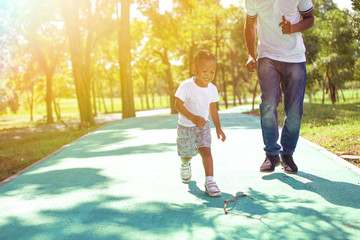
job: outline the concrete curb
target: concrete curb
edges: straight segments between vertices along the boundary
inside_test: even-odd
[[[352,164],[340,157],[331,152],[324,148],[302,137],[300,137],[301,141],[303,141],[307,144],[311,146],[315,149],[333,160],[337,162],[346,168],[360,175],[360,168]]]

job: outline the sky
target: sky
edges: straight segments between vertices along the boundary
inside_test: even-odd
[[[160,2],[160,11],[162,12],[166,10],[169,11],[171,11],[172,5],[172,1],[170,0],[159,0]],[[333,2],[337,4],[339,8],[340,9],[347,8],[351,10],[351,0],[333,0]],[[225,6],[226,7],[231,4],[237,5],[241,4],[239,2],[241,1],[237,0],[221,0],[221,4]]]
[[[172,0],[159,0],[160,8],[160,12],[163,13],[166,11],[171,11],[172,9]],[[333,0],[333,2],[337,4],[340,10],[341,9],[347,8],[352,11],[351,0]],[[242,0],[220,0],[221,4],[225,7],[227,7],[231,4],[235,5],[235,6],[241,4]],[[134,4],[132,5],[131,6],[131,17],[134,18],[142,18],[141,13],[136,9],[136,5]]]

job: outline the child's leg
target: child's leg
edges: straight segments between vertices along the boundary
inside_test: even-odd
[[[189,165],[190,161],[192,158],[187,158],[181,157],[182,164],[185,165]]]
[[[208,147],[202,147],[198,149],[203,161],[203,164],[205,172],[205,176],[213,176],[213,160],[211,152],[211,149]]]
[[[177,132],[178,130],[177,145],[178,155],[179,155],[182,162],[182,164],[180,168],[180,175],[183,183],[187,183],[191,181],[191,175],[192,177],[191,170],[190,161],[194,155],[195,156],[198,152],[198,151],[195,145],[195,135],[192,130],[191,128],[178,125],[178,127]]]
[[[213,178],[213,160],[211,152],[211,149],[208,147],[202,147],[198,149],[200,154],[201,154],[203,161],[206,179],[205,184],[205,192],[211,197],[216,197],[221,196],[221,192]]]

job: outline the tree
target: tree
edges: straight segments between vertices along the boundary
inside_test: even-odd
[[[175,96],[174,98],[175,89],[172,72],[172,65],[170,61],[169,54],[175,49],[178,43],[179,35],[177,31],[179,26],[177,21],[173,17],[170,13],[166,13],[163,15],[158,12],[159,7],[157,0],[147,1],[142,0],[140,3],[140,8],[143,14],[149,18],[149,22],[151,26],[151,34],[153,38],[153,42],[157,45],[154,46],[154,53],[158,55],[161,61],[165,67],[165,73],[170,103],[171,114],[177,113],[175,106]]]
[[[360,2],[357,0],[351,0],[352,2],[352,7],[354,11],[354,13],[352,17],[352,27],[355,38],[359,41],[360,39]]]
[[[135,111],[134,102],[132,81],[131,74],[131,47],[130,24],[130,0],[120,0],[121,8],[121,17],[119,23],[118,42],[119,40],[119,56],[120,72],[121,86],[122,108],[122,117],[124,118],[135,117]]]
[[[354,67],[354,41],[351,28],[348,23],[350,15],[348,11],[342,11],[338,9],[336,9],[326,12],[322,15],[323,21],[317,23],[317,28],[315,31],[321,42],[321,50],[319,51],[319,55],[316,61],[314,61],[320,68],[324,77],[324,90],[327,89],[332,103],[336,102],[338,98],[338,90],[343,88],[345,81],[350,80]]]
[[[80,120],[94,126],[95,123],[90,100],[90,75],[89,71],[90,63],[90,57],[93,43],[91,39],[93,32],[88,32],[86,41],[87,43],[85,49],[83,49],[80,20],[79,13],[80,15],[80,5],[82,4],[89,7],[90,2],[84,1],[80,1],[62,0],[61,2],[62,13],[65,23],[66,32],[69,43],[69,48],[71,57],[72,69],[75,85],[80,116]],[[90,11],[91,7],[86,10]]]

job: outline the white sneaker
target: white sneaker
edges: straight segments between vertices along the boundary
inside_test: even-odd
[[[216,197],[221,196],[221,192],[217,185],[215,181],[210,181],[212,180],[205,182],[205,192],[211,197]]]
[[[184,166],[182,165],[180,169],[180,173],[181,177],[183,183],[187,183],[191,181],[191,176],[192,176],[191,172],[191,168],[190,163],[188,166]]]

